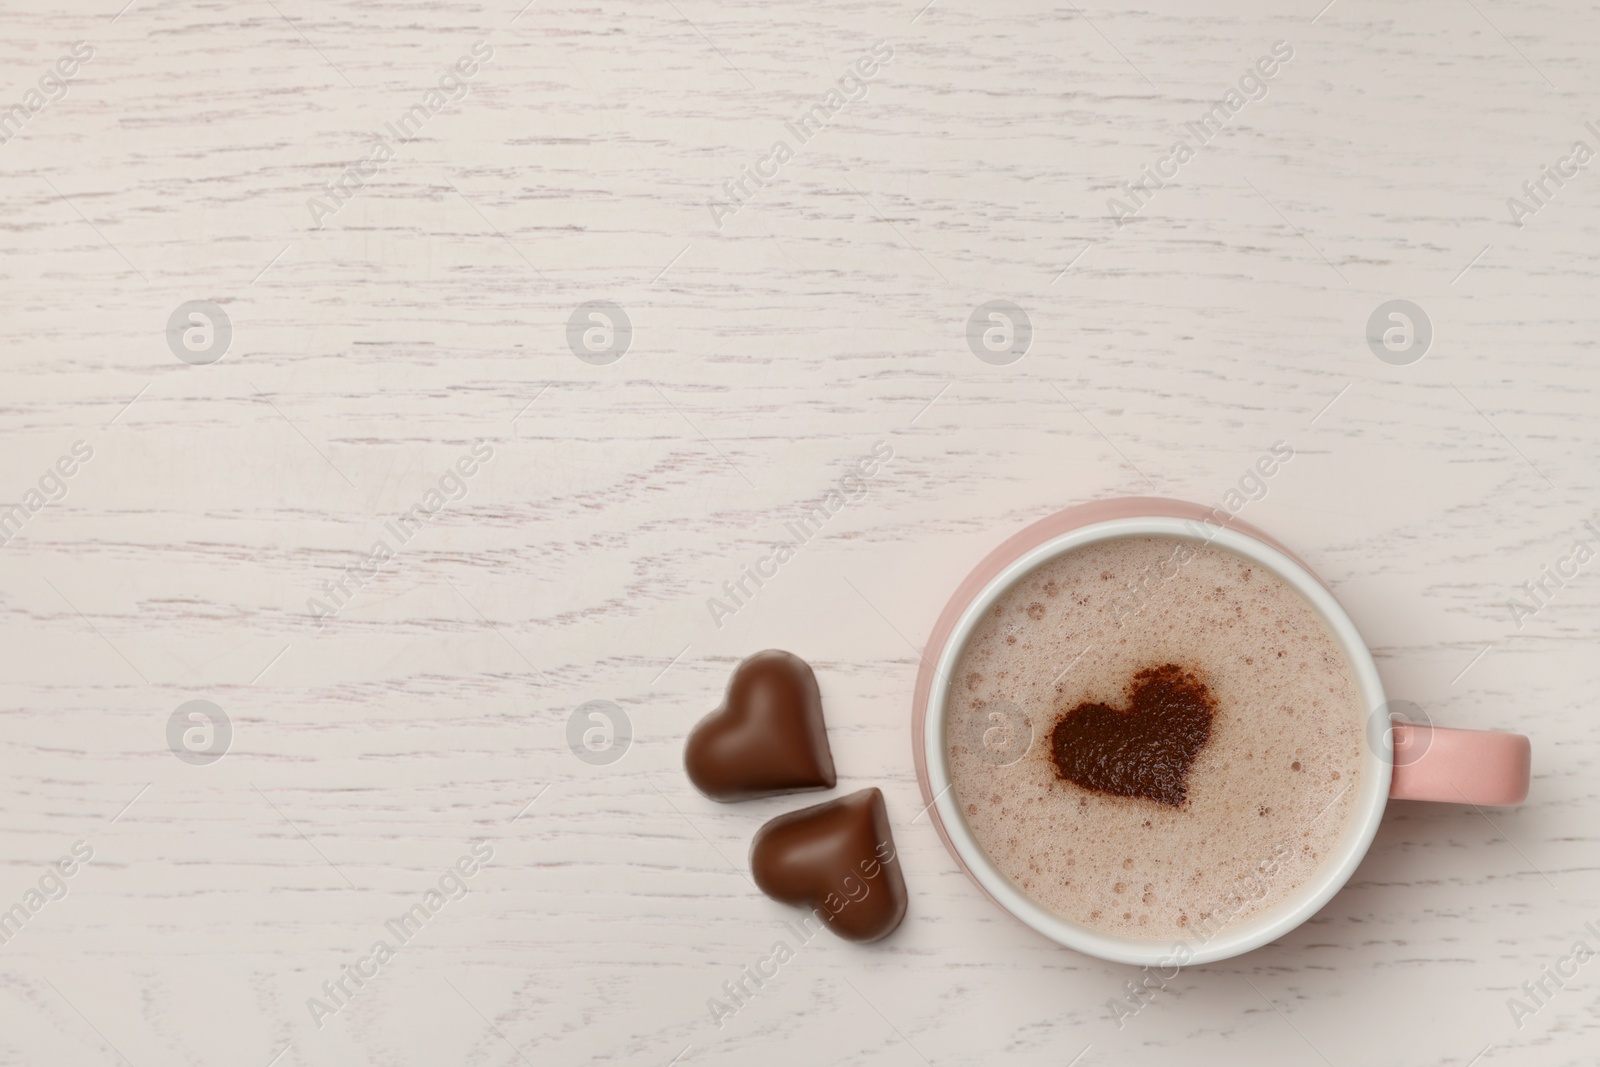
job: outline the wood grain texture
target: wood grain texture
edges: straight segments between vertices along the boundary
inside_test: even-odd
[[[95,49],[65,91],[0,146],[0,270],[5,277],[2,499],[19,500],[80,439],[94,454],[0,551],[0,648],[5,649],[0,909],[11,907],[80,839],[95,856],[0,949],[0,1063],[147,1064],[1056,1064],[1591,1064],[1600,1040],[1592,962],[1519,1028],[1505,1004],[1600,919],[1595,809],[1598,576],[1586,570],[1519,627],[1506,600],[1596,522],[1600,174],[1584,169],[1519,229],[1505,202],[1600,120],[1600,17],[1573,5],[1472,2],[1109,6],[930,3],[427,3],[110,0],[63,15],[46,5],[2,5],[0,109],[11,106],[80,39]],[[1327,576],[1376,652],[1387,688],[1452,725],[1515,728],[1535,737],[1534,795],[1515,811],[1396,804],[1356,877],[1310,924],[1249,956],[1185,972],[1120,1029],[1105,1007],[1138,972],[1060,950],[999,913],[958,872],[919,810],[907,722],[918,648],[961,573],[1011,530],[1073,502],[1148,491],[1213,503],[1278,439],[1297,456],[1245,512]],[[820,936],[720,1030],[705,1003],[785,935],[789,914],[746,879],[750,835],[793,799],[714,805],[682,777],[681,742],[743,654],[792,649],[818,670],[843,792],[884,789],[912,896],[908,921],[887,943],[861,947]],[[880,439],[896,453],[883,472],[734,617],[715,626],[705,604]],[[306,1006],[477,841],[495,858],[320,1029]],[[1280,40],[1294,59],[1124,227],[1106,206]],[[880,40],[894,58],[719,229],[707,205]],[[306,608],[478,441],[494,457],[320,630]],[[494,56],[319,228],[308,205],[480,40]],[[1396,296],[1422,304],[1436,329],[1428,357],[1404,368],[1377,361],[1362,338],[1371,311]],[[996,298],[1025,308],[1035,337],[1019,363],[980,363],[964,338],[973,307]],[[194,367],[167,349],[167,318],[186,300],[216,300],[234,327],[224,359]],[[596,698],[626,709],[635,739],[618,763],[591,767],[567,748],[568,717]],[[625,307],[633,342],[620,362],[593,367],[567,349],[568,316],[591,299]],[[196,767],[168,749],[167,719],[188,699],[214,700],[235,730],[224,759]]]

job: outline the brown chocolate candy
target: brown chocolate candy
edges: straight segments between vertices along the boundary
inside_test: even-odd
[[[1206,685],[1191,672],[1171,663],[1137,672],[1130,686],[1128,710],[1119,710],[1100,703],[1082,703],[1065,714],[1053,728],[1051,756],[1060,777],[1088,789],[1112,795],[1142,797],[1176,808],[1185,803],[1189,769],[1209,738],[1216,704]]]
[[[832,788],[837,783],[816,680],[810,666],[794,654],[769,649],[742,660],[732,675],[724,704],[699,722],[689,735],[685,750],[685,767],[690,780],[705,795],[719,801],[733,801],[801,791]]]
[[[878,788],[869,789],[779,816],[762,826],[752,842],[750,862],[755,883],[767,895],[780,902],[810,908],[838,937],[865,943],[882,939],[898,927],[907,909],[907,892],[895,849],[883,797]]]

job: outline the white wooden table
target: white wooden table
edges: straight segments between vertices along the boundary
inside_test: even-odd
[[[1600,1044],[1600,963],[1587,962],[1528,1019],[1507,1008],[1600,919],[1595,820],[1598,562],[1518,620],[1507,599],[1595,534],[1599,172],[1581,167],[1516,226],[1506,200],[1595,135],[1600,18],[1578,5],[1449,2],[1131,6],[928,3],[417,3],[105,0],[62,16],[43,3],[3,7],[0,163],[6,370],[2,498],[23,505],[0,552],[4,768],[0,909],[23,908],[0,952],[0,1064],[993,1064],[1592,1064]],[[1352,883],[1309,925],[1253,955],[1184,972],[1120,1030],[1106,1006],[1138,972],[1060,950],[997,912],[957,871],[919,810],[907,725],[918,647],[964,569],[1011,530],[1075,501],[1148,492],[1214,503],[1279,439],[1297,456],[1244,512],[1326,575],[1376,651],[1387,687],[1447,724],[1518,729],[1535,737],[1534,795],[1516,811],[1397,805]],[[768,646],[805,655],[821,677],[842,791],[885,790],[912,898],[905,926],[875,947],[818,937],[719,1030],[706,1003],[785,935],[789,917],[744,877],[753,830],[806,798],[717,806],[682,777],[681,743],[740,657]],[[895,458],[735,615],[713,622],[706,606],[880,440]],[[1419,363],[1382,362],[1363,340],[1369,315],[1392,298],[1420,305],[1435,335]],[[1020,361],[984,362],[968,346],[967,319],[991,299],[1020,306],[1032,330]],[[633,735],[615,763],[589,764],[568,747],[568,719],[596,699],[624,709]],[[1282,40],[1294,54],[1179,167],[1171,146]],[[406,941],[387,931],[481,841],[494,852]],[[1107,204],[1149,167],[1176,173],[1119,228]],[[198,318],[179,359],[166,325],[191,300],[220,306],[232,338]],[[189,700],[212,701],[232,728],[175,732],[168,720]],[[631,334],[585,318],[570,349],[568,319],[591,300],[623,308]],[[349,966],[376,973],[326,1013],[307,1006]],[[848,79],[881,40],[893,56]]]

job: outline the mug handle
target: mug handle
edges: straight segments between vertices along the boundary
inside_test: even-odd
[[[1499,732],[1440,727],[1395,721],[1393,728],[1394,762],[1389,798],[1463,804],[1501,806],[1520,804],[1526,799],[1530,785],[1531,745],[1527,736]]]

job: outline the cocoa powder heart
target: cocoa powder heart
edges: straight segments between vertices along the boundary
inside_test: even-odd
[[[1187,777],[1194,761],[1209,739],[1216,705],[1206,685],[1192,672],[1171,663],[1137,672],[1129,686],[1127,707],[1123,711],[1102,703],[1081,703],[1064,714],[1054,727],[1051,738],[1051,756],[1059,776],[1086,789],[1117,796],[1143,797],[1174,808],[1183,805],[1187,795]]]
[[[821,804],[781,815],[769,821],[754,836],[750,858],[753,881],[765,894],[780,902],[808,908],[837,935],[850,941],[867,942],[884,938],[900,924],[907,908],[907,895],[881,790],[871,788]]]
[[[707,796],[718,801],[734,801],[801,791],[833,788],[836,780],[817,683],[810,666],[797,656],[778,650],[767,650],[748,657],[738,665],[731,678],[724,704],[701,721],[691,732],[685,748],[685,767],[691,782]]]

